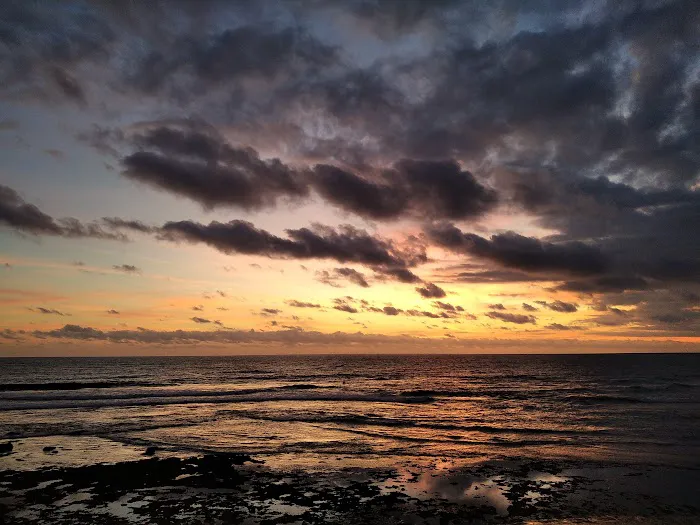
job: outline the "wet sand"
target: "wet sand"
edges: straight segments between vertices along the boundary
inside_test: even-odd
[[[143,448],[96,438],[51,437],[16,440],[11,453],[0,456],[0,514],[3,523],[46,524],[91,523],[114,524],[228,523],[237,524],[328,523],[437,524],[455,523],[590,524],[632,523],[639,524],[700,524],[700,469],[589,462],[469,458],[424,461],[417,458],[398,465],[372,467],[371,459],[358,466],[353,458],[331,457],[303,469],[288,462],[286,466],[269,458],[230,453],[198,454],[158,449],[153,457],[145,457]]]

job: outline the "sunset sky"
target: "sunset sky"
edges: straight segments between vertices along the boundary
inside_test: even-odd
[[[334,352],[483,352],[698,351],[700,341],[700,5],[699,1],[397,0],[275,0],[138,2],[9,0],[0,9],[0,355]]]

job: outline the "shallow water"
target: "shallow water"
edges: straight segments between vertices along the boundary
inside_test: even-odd
[[[306,356],[38,359],[3,359],[0,369],[0,440],[62,435],[101,437],[128,444],[152,444],[177,450],[206,451],[229,450],[264,455],[273,463],[285,460],[319,466],[319,457],[343,458],[349,462],[375,457],[382,465],[417,458],[428,461],[440,458],[567,458],[692,467],[700,466],[700,436],[697,419],[700,410],[700,354],[668,355],[488,356]],[[0,467],[10,459],[0,457]]]

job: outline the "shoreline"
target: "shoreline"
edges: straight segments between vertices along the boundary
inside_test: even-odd
[[[288,523],[524,523],[610,523],[630,521],[640,524],[700,522],[700,507],[694,499],[694,489],[700,482],[700,469],[568,460],[457,458],[407,461],[401,464],[350,466],[350,462],[359,458],[339,456],[313,468],[275,466],[263,456],[222,452],[201,454],[159,448],[153,457],[144,456],[145,448],[89,437],[76,438],[85,448],[44,445],[50,442],[58,443],[58,435],[41,438],[16,439],[20,445],[0,458],[0,513],[5,523],[185,523],[234,523],[265,524]],[[95,463],[96,453],[112,462]]]

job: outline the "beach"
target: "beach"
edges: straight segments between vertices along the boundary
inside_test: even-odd
[[[698,358],[694,355],[631,355],[621,356],[404,356],[399,360],[389,356],[241,357],[232,358],[4,359],[0,397],[0,443],[10,443],[13,449],[0,456],[0,511],[5,523],[577,523],[699,523],[698,487],[700,483],[698,426]]]

